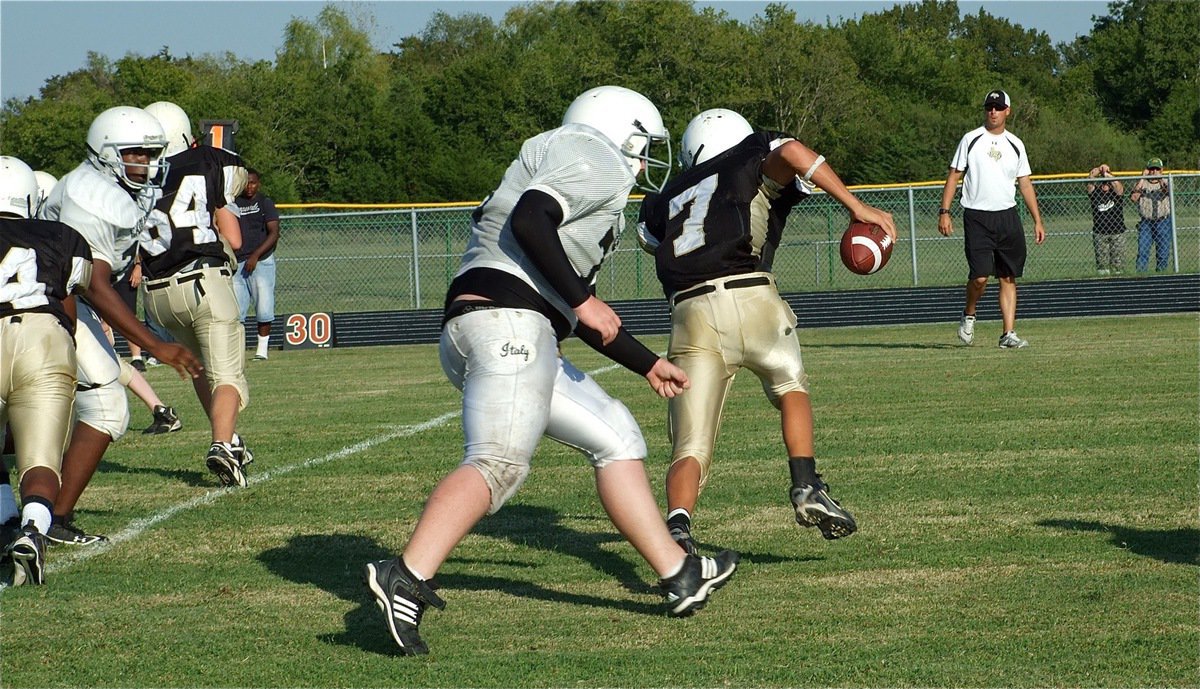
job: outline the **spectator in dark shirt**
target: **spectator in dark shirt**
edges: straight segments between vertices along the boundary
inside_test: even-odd
[[[1088,182],[1087,189],[1093,217],[1093,238],[1096,268],[1098,274],[1122,273],[1123,267],[1124,241],[1125,225],[1123,215],[1124,188],[1122,182],[1114,178],[1107,163],[1090,170],[1089,177],[1099,182]]]
[[[272,199],[260,193],[260,173],[252,168],[248,168],[248,181],[242,194],[236,200],[240,213],[239,217],[243,241],[242,247],[236,252],[238,267],[233,280],[242,322],[246,318],[250,303],[254,301],[257,326],[257,342],[254,360],[259,361],[267,360],[270,334],[274,315],[274,295],[276,272],[274,253],[280,234],[279,215]]]

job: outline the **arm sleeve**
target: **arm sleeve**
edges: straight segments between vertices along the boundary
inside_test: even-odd
[[[620,328],[616,337],[611,343],[605,346],[599,333],[579,322],[575,330],[576,335],[584,342],[597,351],[628,369],[644,377],[653,367],[657,363],[659,356],[650,350],[623,327]]]
[[[584,280],[577,274],[568,258],[558,235],[558,228],[563,219],[562,207],[557,200],[544,192],[531,188],[522,194],[511,212],[509,221],[514,237],[538,270],[572,308],[584,303],[590,295]]]

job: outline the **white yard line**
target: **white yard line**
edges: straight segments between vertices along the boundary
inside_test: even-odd
[[[188,500],[175,504],[147,517],[135,519],[117,533],[110,535],[108,541],[89,546],[55,547],[46,567],[47,574],[54,574],[106,552],[117,545],[137,539],[150,528],[182,512],[212,504],[217,500],[236,491],[246,489],[230,487],[212,490]],[[390,432],[342,448],[324,456],[312,458],[293,464],[274,468],[248,477],[248,487],[271,481],[277,477],[351,456],[392,440],[412,436],[439,427],[461,416],[461,410],[446,413],[418,424],[400,427]],[[594,376],[620,368],[616,363],[588,372],[588,376]],[[0,595],[9,587],[0,583]]]

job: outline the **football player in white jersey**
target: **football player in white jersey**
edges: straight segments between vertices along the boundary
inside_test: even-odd
[[[855,220],[879,224],[894,242],[896,234],[891,214],[857,200],[821,156],[792,137],[780,132],[756,131],[738,112],[717,108],[700,113],[689,123],[682,138],[681,159],[686,169],[658,194],[646,195],[637,232],[644,249],[655,255],[657,273],[671,304],[672,329],[668,357],[689,372],[693,386],[689,394],[669,401],[669,425],[674,455],[667,477],[668,527],[684,551],[696,552],[690,522],[700,493],[707,482],[725,401],[737,373],[745,367],[757,376],[769,401],[779,410],[791,481],[789,494],[798,524],[818,528],[827,540],[848,536],[858,528],[852,516],[833,499],[815,469],[813,417],[794,313],[778,292],[771,266],[790,211],[818,185],[846,208]]]
[[[738,554],[726,550],[713,559],[684,553],[673,542],[655,503],[642,461],[648,452],[641,431],[628,409],[558,353],[558,342],[574,331],[591,346],[643,376],[659,395],[669,398],[684,392],[689,383],[683,371],[644,347],[625,330],[615,312],[592,293],[596,273],[623,228],[628,195],[641,173],[652,188],[651,175],[670,170],[669,138],[656,107],[642,95],[618,86],[601,86],[583,93],[569,106],[561,126],[527,139],[497,188],[474,213],[470,240],[459,270],[448,291],[440,351],[443,371],[463,393],[464,457],[462,463],[436,486],[401,557],[366,564],[364,579],[385,615],[390,633],[404,655],[429,652],[417,630],[426,606],[445,607],[430,581],[452,550],[485,514],[497,512],[525,481],[537,442],[544,435],[582,451],[594,468],[597,492],[610,520],[659,575],[670,616],[686,616],[703,606],[711,592],[725,583],[735,570]],[[652,157],[652,146],[667,144],[665,161]]]
[[[88,243],[93,255],[94,279],[86,300],[79,300],[76,342],[78,373],[76,404],[78,420],[63,461],[62,484],[54,512],[55,520],[47,536],[52,543],[87,545],[103,538],[85,533],[73,524],[72,511],[109,445],[124,434],[129,424],[128,400],[119,379],[121,370],[118,357],[101,328],[101,317],[115,330],[185,376],[198,377],[204,367],[185,346],[162,341],[143,325],[111,285],[128,270],[137,250],[136,240],[158,196],[157,187],[164,175],[165,136],[156,118],[138,107],[120,106],[105,110],[94,119],[87,134],[87,159],[61,179],[46,199],[40,217],[63,222],[78,231]]]

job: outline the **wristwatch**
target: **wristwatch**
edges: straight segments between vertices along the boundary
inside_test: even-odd
[[[938,213],[939,217],[941,215],[950,215],[950,209],[946,208],[939,208]]]

